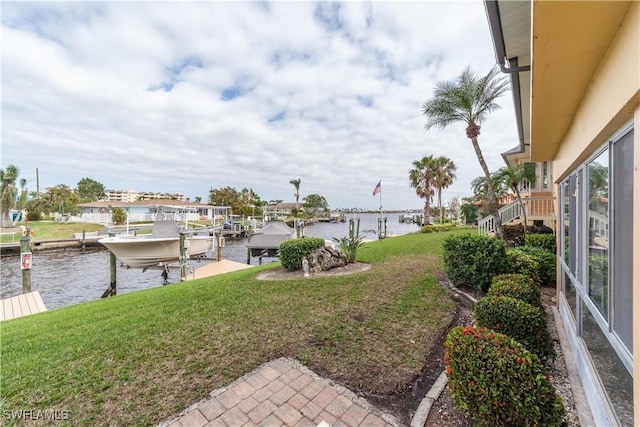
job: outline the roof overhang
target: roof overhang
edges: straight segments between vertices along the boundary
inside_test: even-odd
[[[510,64],[531,65],[531,71],[511,74],[514,104],[519,122],[521,152],[530,144],[530,161],[552,160],[569,128],[585,92],[631,5],[632,1],[532,1],[484,0],[499,64],[507,60]],[[520,99],[516,99],[516,88],[514,80],[518,82]]]

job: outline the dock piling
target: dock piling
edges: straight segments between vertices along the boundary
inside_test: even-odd
[[[20,251],[21,255],[20,257],[22,276],[22,281],[23,293],[31,293],[31,275],[32,257],[32,253],[30,247],[30,227],[26,227],[23,231],[23,235],[20,240]]]

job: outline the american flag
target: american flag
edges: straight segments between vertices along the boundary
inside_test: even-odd
[[[375,196],[379,193],[381,192],[381,181],[379,181],[375,187],[373,191],[373,196]]]

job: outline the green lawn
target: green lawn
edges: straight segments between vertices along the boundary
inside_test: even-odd
[[[358,260],[372,264],[371,269],[358,275],[283,281],[259,281],[253,278],[258,272],[275,266],[267,265],[206,279],[156,288],[55,310],[1,323],[1,370],[2,410],[68,410],[72,425],[154,425],[204,398],[213,390],[227,384],[269,360],[283,355],[297,358],[311,368],[353,389],[384,395],[393,395],[407,389],[424,364],[424,358],[439,342],[438,337],[450,321],[455,306],[435,278],[441,267],[441,244],[448,234],[470,232],[463,229],[445,233],[415,234],[369,243],[361,250]]]
[[[32,221],[27,224],[34,233],[32,239],[37,240],[74,238],[74,233],[80,233],[84,230],[88,232],[104,230],[104,225],[99,224],[81,223],[64,223],[52,221]],[[0,242],[4,243],[14,241],[19,242],[22,235],[20,230],[16,230],[13,236],[6,234],[0,235]],[[17,224],[18,227],[25,224],[22,222]],[[3,233],[6,231],[3,228]]]

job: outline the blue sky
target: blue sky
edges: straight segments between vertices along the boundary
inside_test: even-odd
[[[449,156],[458,166],[458,179],[443,195],[443,200],[470,194],[470,181],[482,173],[462,125],[425,132],[421,106],[430,97],[436,81],[455,79],[468,64],[479,74],[484,74],[496,63],[482,2],[283,2],[2,2],[2,135],[1,167],[14,163],[35,191],[35,169],[39,170],[41,189],[63,183],[73,188],[82,177],[94,178],[110,189],[183,193],[208,199],[208,189],[222,187],[251,188],[265,200],[294,201],[292,179],[301,179],[301,197],[314,193],[325,197],[331,208],[377,208],[380,200],[371,193],[381,179],[384,209],[420,208],[423,204],[409,185],[408,175],[412,162],[428,154]],[[499,100],[503,108],[492,115],[483,127],[479,142],[492,171],[504,165],[499,154],[518,144],[510,93]]]

